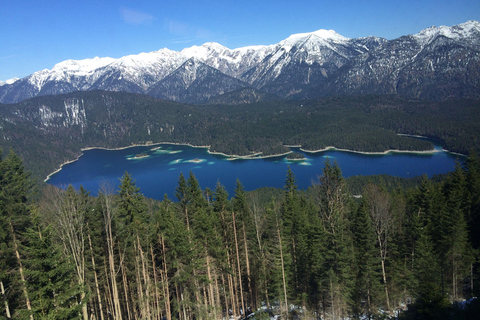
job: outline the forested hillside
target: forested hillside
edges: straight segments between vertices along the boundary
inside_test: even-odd
[[[411,150],[430,150],[434,147],[430,141],[397,135],[405,134],[426,136],[437,140],[448,150],[467,154],[473,147],[480,151],[480,104],[478,100],[455,100],[443,102],[412,101],[393,96],[336,97],[304,101],[268,101],[234,106],[228,105],[194,106],[159,100],[147,96],[118,92],[95,91],[70,93],[65,95],[41,97],[10,105],[0,105],[0,146],[5,150],[12,148],[24,159],[26,167],[42,180],[64,162],[73,160],[79,156],[82,148],[91,147],[117,148],[138,144],[166,142],[186,143],[196,145],[209,145],[211,151],[234,155],[250,155],[260,153],[264,155],[280,154],[290,151],[286,145],[300,145],[307,150],[317,150],[330,146],[358,151],[382,152],[390,149]]]
[[[361,201],[354,201],[336,164],[327,162],[315,185],[307,192],[297,190],[295,178],[290,170],[286,173],[285,186],[279,197],[267,199],[265,192],[245,193],[240,180],[231,199],[220,182],[214,190],[203,190],[193,174],[179,176],[176,198],[157,202],[144,198],[133,177],[125,173],[117,187],[105,186],[96,198],[81,190],[51,188],[34,197],[31,181],[19,157],[11,152],[3,155],[0,162],[0,276],[1,291],[0,318],[7,319],[226,319],[230,315],[237,319],[253,311],[257,320],[276,314],[285,319],[321,319],[398,317],[404,319],[474,319],[479,309],[478,299],[459,307],[456,302],[476,296],[479,290],[480,206],[480,159],[473,152],[465,164],[440,182],[423,179],[420,187],[388,191],[383,185],[369,184],[363,188]]]

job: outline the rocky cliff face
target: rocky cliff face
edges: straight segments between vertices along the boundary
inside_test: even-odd
[[[479,22],[469,22],[451,28],[443,27],[426,29],[415,35],[404,36],[394,40],[386,42],[356,60],[327,85],[326,91],[337,94],[364,93],[397,94],[409,97],[442,100],[450,98],[469,97],[480,98],[480,41]]]
[[[147,93],[152,96],[163,99],[177,101],[192,103],[200,103],[205,102],[211,97],[221,95],[225,93],[246,87],[248,87],[248,84],[225,74],[216,69],[201,62],[194,57],[188,60],[177,69],[166,77],[158,82],[149,89]]]
[[[24,78],[0,83],[0,102],[11,103],[37,96],[98,89],[148,94],[158,98],[194,103],[202,103],[217,96],[246,87],[266,92],[282,98],[307,98],[327,95],[378,94],[396,94],[408,97],[441,100],[466,97],[480,98],[480,23],[474,20],[452,27],[432,27],[415,34],[391,40],[375,37],[352,39],[346,38],[331,30],[320,30],[311,33],[295,34],[275,45],[246,47],[231,50],[216,43],[210,43],[185,49],[179,52],[167,49],[123,57],[119,59],[97,58],[78,61],[69,60],[59,63],[50,70],[42,70]]]

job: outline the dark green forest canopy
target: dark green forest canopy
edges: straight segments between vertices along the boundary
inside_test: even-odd
[[[311,319],[320,316],[324,319],[476,319],[480,305],[475,297],[479,294],[480,158],[473,152],[462,166],[439,180],[423,178],[415,187],[402,187],[403,181],[391,181],[386,177],[377,177],[360,186],[362,198],[354,202],[339,165],[327,161],[315,184],[306,192],[298,190],[292,170],[286,171],[284,190],[267,188],[246,194],[240,180],[231,199],[220,181],[214,190],[203,190],[194,175],[179,176],[175,202],[165,197],[162,202],[146,199],[135,184],[135,178],[125,172],[115,190],[103,189],[96,198],[83,190],[47,188],[37,200],[32,197],[32,184],[20,158],[13,151],[0,156],[0,278],[1,290],[0,318],[25,319],[109,319],[203,319],[242,318],[242,310],[255,311],[265,305],[267,311],[256,314],[255,319],[263,319],[266,314],[281,315],[282,319]]]
[[[406,100],[395,96],[334,97],[304,101],[273,101],[232,106],[222,105],[194,106],[159,100],[147,96],[118,92],[93,91],[41,97],[9,105],[0,105],[0,145],[5,151],[12,147],[24,160],[26,165],[36,177],[43,178],[64,162],[75,159],[84,147],[100,147],[113,148],[139,144],[165,142],[187,143],[195,145],[209,145],[211,151],[234,155],[248,155],[260,152],[264,155],[279,154],[290,151],[285,145],[300,145],[307,150],[317,150],[330,146],[359,151],[382,152],[389,149],[412,150],[427,150],[432,148],[432,142],[398,135],[405,134],[426,136],[437,140],[448,150],[466,154],[473,148],[480,149],[480,102],[475,100],[436,102]],[[76,118],[73,117],[72,106],[76,106]],[[67,113],[67,105],[71,107]]]

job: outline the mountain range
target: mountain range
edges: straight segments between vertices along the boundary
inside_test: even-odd
[[[69,60],[58,63],[50,70],[41,70],[21,79],[12,79],[0,83],[0,103],[13,103],[37,96],[52,95],[78,91],[101,90],[147,94],[156,98],[196,104],[253,102],[274,97],[281,99],[302,99],[336,95],[394,94],[406,97],[440,101],[453,98],[480,98],[480,22],[469,21],[452,27],[443,26],[427,28],[414,35],[407,35],[391,40],[372,36],[361,38],[347,38],[331,30],[320,30],[309,33],[295,34],[276,44],[229,49],[217,43],[207,43],[177,51],[167,49],[119,58],[98,58],[79,60]]]

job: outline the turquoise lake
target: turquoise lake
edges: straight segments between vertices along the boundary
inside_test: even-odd
[[[83,155],[76,161],[63,166],[61,170],[50,177],[47,183],[64,188],[71,184],[77,189],[81,185],[93,194],[97,193],[103,183],[114,190],[118,189],[120,178],[126,171],[136,180],[136,184],[145,196],[162,200],[165,194],[175,201],[175,189],[178,184],[178,178],[181,172],[188,178],[190,171],[195,175],[203,190],[207,187],[213,190],[218,181],[227,188],[230,195],[234,194],[235,181],[239,178],[247,191],[263,187],[274,187],[283,188],[287,170],[289,165],[295,175],[299,188],[306,189],[320,175],[326,159],[338,162],[344,177],[359,175],[387,174],[402,177],[411,177],[426,174],[430,177],[437,174],[453,171],[457,160],[463,161],[459,156],[443,151],[437,146],[437,152],[431,154],[389,153],[385,155],[370,155],[334,150],[312,153],[302,152],[297,148],[291,148],[305,155],[306,161],[291,161],[282,156],[262,159],[244,160],[230,160],[227,156],[210,154],[207,149],[182,145],[162,144],[134,147],[118,150],[93,149],[84,151]],[[146,153],[148,157],[134,158],[139,153]]]

